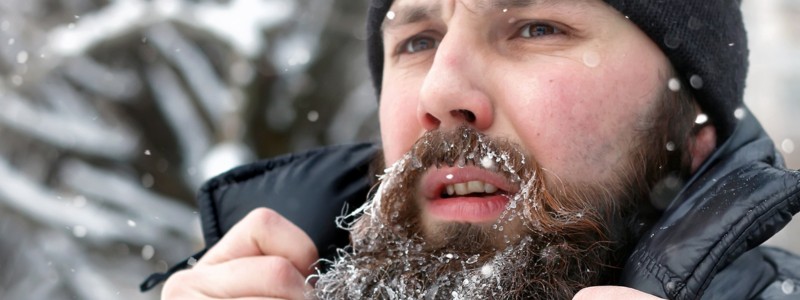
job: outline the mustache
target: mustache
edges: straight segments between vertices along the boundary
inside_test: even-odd
[[[469,126],[461,126],[451,131],[436,130],[428,132],[416,142],[409,153],[412,165],[437,167],[448,166],[464,166],[468,164],[486,167],[492,165],[499,164],[499,172],[515,174],[517,170],[531,169],[525,166],[533,160],[528,159],[521,146],[503,139],[494,138],[486,135]],[[519,175],[511,175],[509,179],[518,179]]]
[[[560,181],[556,176],[547,183],[546,172],[532,155],[526,153],[523,147],[506,139],[488,136],[469,126],[461,126],[451,130],[436,130],[425,133],[411,148],[404,157],[387,169],[381,177],[381,187],[371,205],[373,221],[364,224],[395,224],[405,222],[407,226],[398,227],[396,234],[410,238],[419,230],[418,217],[421,209],[411,200],[417,197],[416,185],[428,169],[435,168],[472,165],[493,171],[506,178],[508,182],[518,186],[517,193],[510,195],[510,206],[497,222],[498,227],[516,218],[522,219],[527,231],[557,244],[566,240],[580,244],[582,240],[608,240],[608,228],[604,224],[618,212],[617,204],[597,199],[597,194],[605,191],[589,190]]]

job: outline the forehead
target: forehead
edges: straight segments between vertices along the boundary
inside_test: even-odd
[[[399,25],[418,22],[423,20],[437,18],[445,18],[453,13],[456,6],[461,6],[473,13],[481,15],[489,15],[500,11],[504,12],[510,9],[528,8],[531,9],[549,7],[559,7],[564,8],[579,9],[584,11],[596,6],[589,4],[600,5],[604,5],[604,2],[597,0],[395,0],[392,5],[389,12],[383,22],[383,27],[390,25]]]
[[[559,2],[570,3],[584,2],[587,0],[395,0],[393,3],[393,7],[398,5],[402,6],[406,5],[425,6],[437,6],[448,5],[452,6],[458,3],[470,8],[476,9],[511,8]]]

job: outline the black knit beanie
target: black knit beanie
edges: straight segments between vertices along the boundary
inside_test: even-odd
[[[684,87],[690,87],[699,104],[716,126],[719,142],[724,141],[733,131],[738,120],[735,114],[736,109],[743,106],[743,96],[748,66],[748,52],[746,34],[740,8],[741,0],[604,0],[632,21],[652,39],[667,56],[680,76]],[[383,46],[380,28],[393,0],[370,0],[367,24],[368,39],[367,43],[369,64],[374,86],[379,95],[382,80],[383,58]]]

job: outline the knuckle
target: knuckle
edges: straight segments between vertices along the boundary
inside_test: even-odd
[[[255,209],[248,214],[245,219],[257,225],[265,225],[269,226],[278,224],[282,222],[284,218],[278,213],[271,209],[262,207]]]
[[[283,285],[289,285],[295,281],[298,276],[298,272],[292,263],[288,260],[282,257],[271,257],[267,260],[267,264],[265,266],[267,272],[271,275],[272,279],[278,282]]]

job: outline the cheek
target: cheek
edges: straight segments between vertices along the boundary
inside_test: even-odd
[[[416,118],[417,106],[417,94],[413,88],[409,88],[410,85],[404,85],[400,79],[394,79],[393,84],[385,84],[382,88],[381,98],[379,108],[382,145],[384,153],[384,159],[387,166],[391,165],[402,157],[411,147],[421,135],[423,131]]]
[[[585,68],[581,66],[570,68],[558,68],[558,72],[543,74],[525,90],[517,97],[523,100],[523,109],[506,108],[515,123],[520,125],[515,126],[525,144],[545,167],[567,179],[584,180],[604,178],[617,162],[629,152],[634,136],[636,123],[652,104],[655,97],[653,86],[658,82],[657,72],[644,73],[631,70],[623,72],[611,65],[602,70]]]
[[[614,131],[611,122],[618,112],[610,108],[612,93],[606,93],[602,90],[598,90],[594,81],[569,76],[550,78],[547,83],[550,87],[537,96],[542,99],[535,107],[527,121],[529,125],[524,128],[526,141],[537,140],[531,147],[543,165],[560,174],[576,173],[578,169],[585,169],[587,165],[598,166],[608,164],[604,161],[609,160],[608,153],[613,153],[614,135],[607,134]]]

